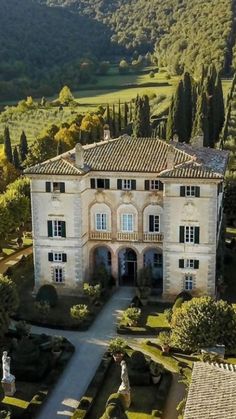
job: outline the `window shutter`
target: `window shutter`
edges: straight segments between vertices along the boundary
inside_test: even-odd
[[[53,253],[51,252],[52,253],[48,253],[48,261],[52,262],[53,260]]]
[[[91,189],[95,189],[95,180],[96,179],[92,178],[91,177],[90,182]]]
[[[63,262],[67,262],[67,254],[63,253],[62,256],[62,260]]]
[[[179,259],[179,268],[184,268],[184,259]]]
[[[46,182],[45,187],[46,192],[51,192],[51,182]]]
[[[195,188],[195,195],[196,197],[200,197],[200,188],[201,187],[197,186]]]
[[[132,190],[136,190],[136,180],[131,180],[131,188]]]
[[[163,186],[164,186],[162,182],[160,180],[159,183],[159,190],[163,190]]]
[[[149,215],[149,232],[153,232],[154,230],[154,216],[153,215]]]
[[[117,189],[121,190],[122,188],[122,181],[123,180],[119,179],[117,181]]]
[[[144,182],[144,186],[145,190],[149,190],[150,188],[150,184],[149,180],[145,180]]]
[[[179,229],[179,241],[180,243],[184,243],[184,226],[180,226]]]
[[[53,237],[53,236],[52,221],[50,220],[47,221],[48,229],[48,237]]]
[[[199,269],[199,260],[194,260],[194,269]]]
[[[180,186],[180,196],[183,197],[185,196],[185,186]]]
[[[197,244],[199,244],[200,234],[200,228],[199,227],[195,227],[195,239],[194,243]]]
[[[62,226],[61,230],[62,232],[62,237],[66,237],[66,225],[65,221],[63,221],[61,222]]]
[[[105,189],[110,189],[110,179],[105,179]]]
[[[64,182],[60,182],[60,191],[61,193],[65,193],[65,183]]]

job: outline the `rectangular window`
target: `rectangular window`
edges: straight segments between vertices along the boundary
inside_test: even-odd
[[[194,269],[194,262],[196,262],[192,259],[186,259],[185,262],[185,268]]]
[[[185,226],[185,243],[194,243],[195,231],[195,227],[191,226]]]
[[[62,262],[62,253],[54,253],[53,256],[53,261],[58,262]]]
[[[46,187],[45,185],[46,192],[63,193],[65,193],[65,183],[63,182],[46,182]]]
[[[160,219],[159,215],[149,215],[149,232],[154,233],[159,233],[160,229]]]
[[[117,189],[124,190],[136,190],[136,180],[128,179],[118,179],[117,182]]]
[[[183,197],[200,197],[200,187],[196,186],[192,186],[188,185],[189,186],[180,186],[180,196]]]
[[[67,254],[60,252],[51,252],[49,253],[48,254],[48,260],[51,262],[67,262]]]
[[[56,267],[53,269],[53,273],[54,281],[57,283],[63,283],[64,281],[64,272],[62,267]]]
[[[123,232],[132,232],[133,230],[133,214],[122,214],[121,221],[121,228]]]
[[[110,189],[110,179],[96,178],[97,179],[92,178],[91,180],[90,178],[90,184],[92,189]]]
[[[187,291],[191,291],[193,288],[193,276],[191,275],[185,275],[184,282],[184,289]]]
[[[107,214],[99,213],[97,213],[96,216],[96,230],[99,231],[106,231],[107,229]]]
[[[163,183],[161,181],[154,179],[156,180],[145,180],[145,190],[149,190],[153,191],[158,190],[163,190]]]
[[[153,265],[155,268],[162,267],[162,254],[158,253],[154,253],[153,258]]]
[[[66,237],[65,223],[64,221],[56,220],[52,220],[54,221],[49,221],[48,224],[51,223],[52,229],[52,234],[48,236],[50,237]]]

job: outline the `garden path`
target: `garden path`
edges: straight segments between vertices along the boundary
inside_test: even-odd
[[[33,326],[32,331],[38,333],[46,333],[52,335],[64,335],[75,347],[75,353],[53,390],[39,412],[38,419],[47,419],[70,418],[79,401],[89,384],[98,366],[105,351],[109,340],[116,335],[116,327],[117,317],[122,309],[123,311],[129,304],[134,292],[134,288],[123,287],[118,289],[108,302],[104,307],[93,324],[87,332],[80,332],[56,330]]]
[[[16,264],[20,260],[23,255],[26,256],[27,256],[32,253],[33,249],[32,246],[31,246],[24,249],[20,250],[6,258],[1,261],[0,262],[0,274],[2,274],[10,267]]]

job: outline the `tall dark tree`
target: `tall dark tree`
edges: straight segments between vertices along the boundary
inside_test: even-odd
[[[183,80],[180,80],[174,97],[171,104],[168,117],[167,126],[167,139],[172,139],[174,134],[177,134],[180,142],[188,141],[188,136],[186,126],[186,117],[184,109],[185,109],[184,90]]]
[[[122,128],[122,119],[121,108],[121,104],[119,99],[118,110],[118,131],[120,135]]]
[[[113,103],[112,112],[112,136],[115,137],[116,137],[117,132],[116,125],[116,115],[115,106]]]
[[[17,146],[15,146],[13,152],[13,164],[17,170],[18,168],[19,170],[20,166],[19,154],[18,151]]]
[[[124,106],[124,124],[125,128],[127,127],[128,123],[128,116],[129,108],[127,103],[125,101]]]
[[[146,95],[141,98],[140,96],[137,96],[135,103],[134,117],[133,124],[133,135],[136,137],[148,137],[151,135],[150,124],[150,109],[148,95],[147,97]]]
[[[63,153],[63,149],[61,140],[59,138],[57,146],[57,155],[61,155]]]
[[[4,153],[7,159],[11,164],[13,160],[13,159],[11,143],[9,128],[6,126],[4,130]]]
[[[214,119],[213,132],[213,139],[214,141],[218,141],[220,133],[222,129],[224,124],[225,114],[224,105],[224,101],[222,85],[220,74],[218,73],[216,78],[213,102],[213,115]]]
[[[193,126],[192,137],[203,136],[203,145],[205,146],[209,146],[209,127],[208,108],[208,104],[207,97],[205,92],[201,92],[203,93],[199,96],[198,96],[196,113],[194,122]]]
[[[185,140],[189,142],[190,138],[191,138],[192,124],[193,114],[192,116],[193,111],[193,107],[192,88],[192,83],[191,79],[190,74],[186,72],[184,75],[183,79],[184,99],[184,106],[183,111],[185,115],[186,133],[186,138]]]
[[[110,128],[111,123],[110,108],[109,104],[107,104],[106,109],[106,116],[105,121],[106,119],[106,124],[109,125]]]
[[[25,160],[28,153],[28,144],[26,135],[24,131],[23,130],[20,137],[20,142],[19,149],[20,159],[22,163]]]

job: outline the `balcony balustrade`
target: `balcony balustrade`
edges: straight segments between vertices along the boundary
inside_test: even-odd
[[[93,231],[91,232],[90,233],[90,239],[93,240],[111,240],[111,232],[97,231]]]

